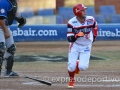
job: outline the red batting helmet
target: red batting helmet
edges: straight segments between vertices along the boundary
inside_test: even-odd
[[[82,14],[81,10],[84,10],[88,7],[86,7],[82,4],[77,4],[77,5],[73,7],[73,11],[76,17],[77,16],[81,16]]]

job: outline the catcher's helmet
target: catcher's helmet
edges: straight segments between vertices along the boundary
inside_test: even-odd
[[[86,7],[82,4],[78,4],[73,7],[73,11],[76,17],[77,16],[81,16],[82,14],[81,10],[84,10],[88,7]]]

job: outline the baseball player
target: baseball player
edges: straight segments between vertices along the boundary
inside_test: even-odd
[[[78,4],[73,7],[73,10],[75,17],[71,18],[68,22],[67,27],[67,37],[69,42],[70,42],[69,46],[68,61],[68,72],[70,79],[68,86],[68,88],[74,88],[74,76],[75,74],[79,74],[80,71],[88,69],[90,56],[92,44],[96,39],[96,38],[98,31],[98,27],[97,23],[94,18],[95,17],[90,16],[86,16],[86,11],[85,11],[87,7],[86,7],[82,4]]]
[[[15,46],[11,30],[10,30],[9,26],[12,25],[14,19],[15,20],[18,22],[18,27],[20,28],[26,23],[26,19],[22,17],[16,17],[17,7],[17,1],[15,0],[0,0],[0,76],[1,74],[1,69],[4,58],[5,60],[5,65],[4,76],[18,76],[18,74],[16,72],[12,71],[12,69],[14,61],[14,54],[16,50],[16,46]]]

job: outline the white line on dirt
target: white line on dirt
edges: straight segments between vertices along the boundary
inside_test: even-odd
[[[94,84],[96,85],[91,84],[93,85],[89,84],[80,85],[82,84],[76,84],[75,87],[120,87],[120,84],[105,85],[101,84],[102,85],[99,84]],[[46,84],[41,84],[37,82],[25,82],[27,83],[23,83],[21,84],[28,85],[44,85]],[[52,84],[52,86],[60,86],[63,87],[61,86],[67,87],[67,84]]]
[[[66,71],[58,72],[60,71],[15,71],[20,73],[24,72],[22,73],[28,73],[26,72],[31,73],[43,73],[41,72],[46,73],[66,73]],[[119,73],[120,71],[82,71],[85,72],[112,72],[110,73],[115,72]],[[3,71],[2,70],[2,72],[3,72]]]
[[[103,82],[120,82],[120,80],[100,80]]]
[[[89,84],[83,85],[78,85],[78,84],[74,86],[79,87],[120,87],[120,84],[110,85],[102,85],[98,84],[94,85],[87,85]],[[67,86],[67,84],[62,85],[60,84],[54,84],[54,86]]]

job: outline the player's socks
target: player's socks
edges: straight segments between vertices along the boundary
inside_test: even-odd
[[[68,86],[68,88],[74,88],[74,79],[75,71],[73,72],[68,71],[68,72],[70,79]]]
[[[76,66],[75,75],[79,75],[80,73],[80,71],[78,67],[79,61],[78,59],[76,62]]]

